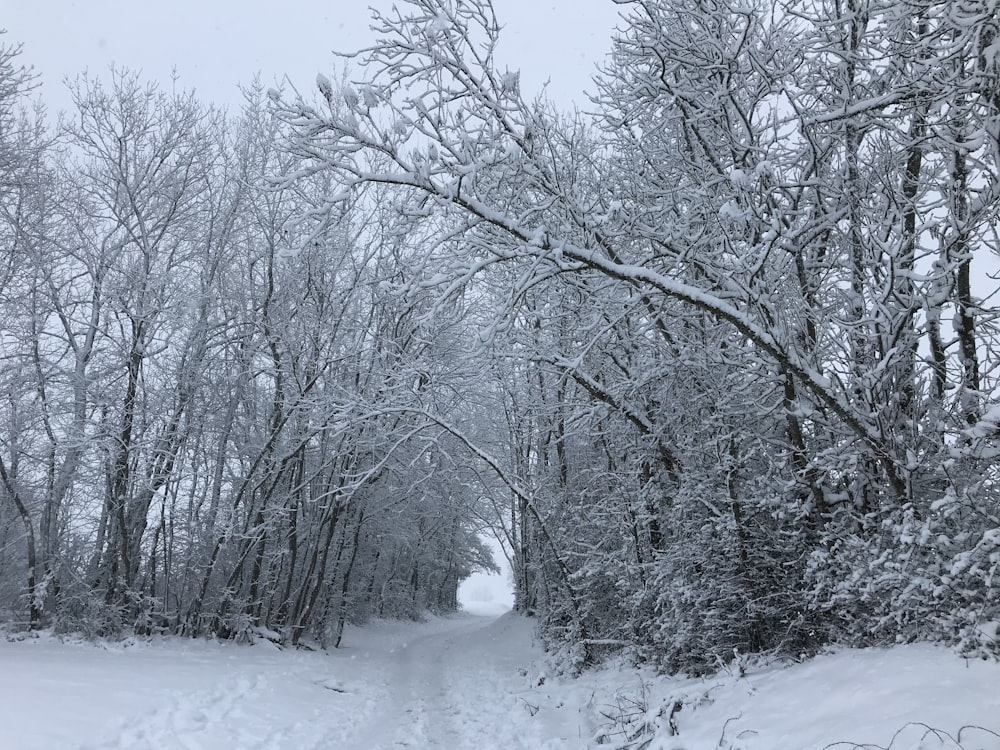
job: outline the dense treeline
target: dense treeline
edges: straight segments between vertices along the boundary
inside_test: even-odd
[[[328,107],[290,101],[282,106],[310,175],[326,175],[346,197],[391,185],[415,232],[433,234],[411,288],[438,289],[441,300],[488,299],[493,313],[483,336],[503,393],[505,472],[518,490],[510,533],[522,608],[538,610],[547,636],[585,661],[624,645],[670,669],[703,670],[741,653],[768,650],[801,654],[830,641],[868,643],[932,637],[955,642],[972,652],[996,651],[1000,533],[997,481],[997,242],[1000,52],[996,2],[820,0],[784,3],[653,0],[623,1],[623,22],[587,112],[566,117],[520,95],[517,75],[495,64],[499,27],[488,2],[413,0],[404,11],[376,17],[382,38],[355,58],[363,77],[337,92],[324,86]]]
[[[336,645],[345,622],[373,615],[418,616],[423,610],[454,610],[457,585],[474,567],[494,565],[477,535],[473,492],[440,429],[418,414],[429,406],[451,409],[447,387],[463,366],[452,357],[426,358],[460,332],[443,325],[429,331],[415,321],[413,309],[387,299],[384,289],[408,254],[381,207],[326,211],[322,178],[277,188],[269,178],[295,169],[260,90],[249,91],[243,112],[231,121],[186,95],[167,95],[120,71],[105,83],[81,79],[74,91],[75,108],[53,133],[38,116],[17,108],[30,82],[8,47],[0,75],[5,83],[2,116],[2,392],[0,444],[0,606],[32,628],[46,625],[107,635],[131,629],[250,638],[264,627],[295,643],[304,635]],[[441,374],[432,385],[419,381],[424,370]]]
[[[623,647],[670,670],[704,671],[745,652],[805,653],[827,644],[939,638],[978,654],[998,651],[1000,538],[997,276],[1000,133],[1000,38],[995,1],[800,0],[784,4],[675,0],[622,2],[623,21],[586,113],[565,114],[521,96],[517,74],[495,64],[500,25],[484,0],[414,0],[375,19],[380,40],[354,57],[360,80],[336,85],[320,75],[315,100],[252,90],[241,118],[232,122],[184,97],[166,97],[123,75],[108,84],[80,83],[75,117],[55,136],[14,106],[26,83],[7,54],[2,135],[4,374],[0,531],[1,599],[31,622],[112,629],[136,625],[232,635],[267,626],[293,641],[306,631],[336,643],[346,618],[453,607],[456,582],[484,558],[475,533],[485,524],[504,537],[513,563],[518,608],[537,613],[548,641],[581,664]]]

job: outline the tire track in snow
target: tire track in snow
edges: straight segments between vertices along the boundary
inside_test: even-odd
[[[525,625],[515,618],[460,617],[448,621],[443,629],[396,645],[381,656],[384,676],[378,689],[380,709],[350,737],[345,747],[362,747],[374,750],[398,750],[402,748],[436,748],[482,750],[536,750],[544,745],[539,735],[539,727],[521,694],[528,692],[527,681],[523,674]]]

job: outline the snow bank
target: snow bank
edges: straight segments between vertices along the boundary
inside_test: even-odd
[[[608,742],[621,744],[628,733],[656,727],[656,739],[647,750],[842,750],[888,748],[895,750],[957,750],[1000,750],[1000,664],[965,660],[940,647],[920,643],[883,650],[843,650],[790,666],[733,671],[702,679],[663,679],[646,672],[603,670],[578,680],[577,700],[594,695],[602,713],[622,720],[602,726]]]

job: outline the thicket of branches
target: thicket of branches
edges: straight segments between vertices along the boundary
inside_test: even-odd
[[[934,637],[978,654],[998,652],[1000,540],[997,265],[1000,137],[1000,32],[994,1],[790,0],[786,3],[655,0],[623,1],[620,29],[586,111],[567,114],[521,96],[517,74],[495,63],[501,28],[485,0],[412,0],[375,19],[379,40],[351,57],[357,80],[337,85],[320,75],[314,97],[256,93],[237,124],[187,101],[147,95],[126,77],[109,89],[82,84],[78,119],[46,147],[42,130],[4,110],[4,213],[5,388],[0,547],[8,603],[27,593],[29,621],[114,614],[118,623],[159,614],[180,630],[230,632],[260,626],[339,633],[347,613],[454,605],[454,582],[481,558],[473,518],[504,535],[514,567],[518,608],[537,613],[549,643],[584,664],[623,647],[670,670],[704,671],[745,652],[805,653],[831,642],[866,644]]]
[[[126,73],[116,71],[107,82],[81,79],[74,90],[75,108],[56,129],[17,107],[31,83],[9,47],[0,68],[2,99],[0,338],[2,349],[0,428],[0,614],[32,627],[51,626],[105,636],[134,630],[251,638],[257,633],[297,643],[303,635],[336,646],[346,622],[374,615],[416,617],[426,610],[453,611],[458,583],[476,567],[495,567],[480,538],[475,482],[441,428],[421,415],[428,407],[447,415],[455,404],[453,380],[470,378],[466,364],[448,353],[461,321],[429,329],[414,318],[419,299],[405,305],[385,292],[412,253],[395,229],[390,209],[378,201],[330,211],[328,179],[302,179],[282,188],[270,178],[296,170],[260,88],[249,91],[243,112],[229,120],[185,94],[168,95]]]

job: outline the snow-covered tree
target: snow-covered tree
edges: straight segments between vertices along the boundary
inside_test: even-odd
[[[947,619],[917,627],[921,606],[936,607],[971,546],[989,537],[996,501],[988,480],[953,488],[956,460],[985,480],[989,460],[970,458],[969,429],[990,440],[978,417],[994,395],[978,363],[991,355],[992,324],[972,295],[970,265],[997,248],[987,229],[996,164],[993,104],[983,82],[995,73],[995,44],[986,10],[929,3],[911,8],[863,3],[742,4],[655,1],[626,3],[613,57],[596,81],[595,114],[567,117],[521,97],[516,74],[495,64],[500,27],[489,2],[416,1],[374,18],[380,40],[355,55],[361,78],[337,89],[324,85],[324,107],[296,100],[279,105],[306,173],[331,175],[340,201],[379,187],[427,248],[405,283],[448,300],[470,295],[493,310],[484,333],[501,361],[512,446],[506,469],[529,487],[531,510],[521,505],[522,604],[540,607],[551,632],[582,646],[633,642],[674,668],[702,668],[739,650],[808,648],[829,638],[944,634],[965,638],[973,620],[992,617],[989,576],[976,583],[961,626]],[[956,565],[869,575],[872,559],[909,558],[913,523],[933,535],[942,501],[957,494],[987,510],[948,551]],[[909,581],[924,593],[898,605],[889,602],[889,591]],[[940,320],[951,310],[957,336],[945,340]],[[877,594],[887,618],[862,602]]]

